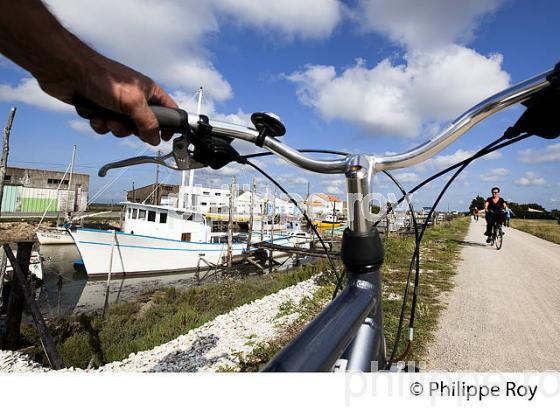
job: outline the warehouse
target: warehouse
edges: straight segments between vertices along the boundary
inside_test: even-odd
[[[42,213],[46,211],[51,213],[84,211],[87,205],[89,186],[89,174],[72,173],[71,179],[68,173],[65,177],[65,172],[38,169],[7,167],[4,183],[1,211],[4,216],[11,214],[33,214]]]

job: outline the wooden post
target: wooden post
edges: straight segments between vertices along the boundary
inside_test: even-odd
[[[16,111],[16,107],[12,107],[9,113],[7,122],[3,132],[3,136],[2,155],[0,161],[0,217],[1,215],[1,207],[3,199],[3,193],[4,181],[7,169],[9,149],[9,139],[12,126]],[[6,256],[4,251],[0,249],[0,308],[3,303],[2,296],[2,292],[7,262]]]
[[[256,179],[254,176],[252,180],[251,195],[250,209],[249,226],[247,242],[247,255],[249,254],[250,248],[252,241],[252,233],[254,221],[254,208],[255,204],[256,188]]]
[[[234,199],[236,179],[235,177],[232,177],[232,182],[230,188],[229,208],[228,221],[228,226],[227,249],[227,267],[230,268],[232,267],[232,253],[233,231],[233,215]]]
[[[25,273],[29,268],[29,259],[31,255],[32,242],[26,242],[22,243],[18,243],[18,255],[16,259],[8,244],[4,244],[3,248],[12,265],[14,272],[14,281],[18,288],[11,292],[12,295],[19,293],[22,298],[22,309],[24,300],[28,307],[37,329],[43,348],[52,368],[56,370],[64,368],[64,363],[57,350],[54,341],[44,320],[27,282],[27,276]],[[11,335],[6,334],[6,341],[12,343],[19,339],[19,326],[17,330],[17,339],[13,340],[8,339]],[[11,350],[17,350],[17,344],[10,346],[3,346],[3,348],[8,348]],[[21,308],[19,312],[19,325],[21,324]]]
[[[106,286],[106,291],[104,305],[102,314],[103,318],[106,318],[106,316],[109,304],[110,286],[111,279],[112,273],[112,266],[114,249],[116,242],[116,231],[112,229],[112,241],[110,253],[110,257],[108,270],[108,274]]]
[[[2,343],[2,348],[8,350],[17,350],[19,346],[20,333],[20,329],[24,304],[24,296],[21,290],[20,281],[18,277],[14,275],[7,306],[7,316],[5,334]],[[23,273],[23,279],[26,283],[29,270],[29,265],[33,243],[34,242],[29,241],[25,242],[21,242],[17,244],[17,263]],[[4,244],[3,248],[6,256],[9,256],[7,248],[11,252],[9,245]],[[12,268],[15,272],[14,264],[11,260]]]
[[[331,234],[331,247],[332,249],[332,244],[334,241],[334,223],[336,219],[336,207],[335,209],[336,204],[335,201],[332,201],[333,208],[332,219]]]
[[[264,229],[265,215],[267,214],[268,198],[268,188],[269,187],[265,186],[265,195],[261,208],[261,235],[260,242],[264,242]]]
[[[272,221],[270,233],[270,241],[272,245],[274,242],[274,227],[276,215],[276,208],[275,210],[276,202],[276,192],[274,189],[273,193],[272,204]],[[269,273],[272,273],[273,259],[273,252],[272,247],[269,251]]]

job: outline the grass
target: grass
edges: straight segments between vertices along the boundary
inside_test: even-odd
[[[450,222],[445,222],[426,231],[421,249],[421,278],[415,322],[415,337],[413,350],[407,359],[418,362],[424,360],[426,349],[432,339],[440,313],[445,307],[442,294],[452,289],[453,284],[452,279],[456,271],[460,247],[469,226],[469,218],[460,218]],[[383,279],[383,298],[385,334],[389,354],[395,340],[402,301],[402,296],[411,256],[414,249],[414,238],[410,236],[393,235],[385,239],[385,263],[382,269]],[[334,285],[334,281],[325,281],[312,298],[305,299],[296,307],[291,302],[282,307],[281,314],[299,313],[298,319],[283,330],[276,339],[262,343],[256,344],[252,352],[246,355],[239,355],[239,366],[235,368],[224,368],[223,371],[257,371],[263,366],[294,337],[299,333],[312,318],[320,312],[322,308],[330,299]],[[402,336],[398,352],[403,352],[406,347],[406,338]],[[404,322],[403,335],[407,333],[408,322]],[[408,297],[408,310],[409,312],[412,297]]]
[[[515,228],[548,241],[558,244],[560,244],[560,224],[555,220],[527,220],[514,218],[510,220],[511,227]]]
[[[123,303],[112,306],[106,320],[95,314],[72,316],[54,321],[49,324],[66,365],[82,368],[90,366],[97,367],[109,362],[126,358],[129,354],[149,349],[171,340],[237,307],[307,279],[324,270],[326,261],[320,260],[317,265],[301,267],[289,272],[280,272],[267,275],[224,280],[220,283],[207,284],[183,290],[164,288],[145,296],[144,301]],[[462,218],[427,229],[421,250],[422,267],[421,282],[415,327],[415,344],[409,360],[421,360],[436,328],[438,316],[444,307],[441,295],[452,288],[452,278],[456,270],[459,249],[469,224],[468,218]],[[296,319],[280,332],[278,337],[265,343],[256,343],[249,341],[254,347],[249,355],[239,355],[239,366],[235,368],[224,368],[223,371],[256,371],[303,329],[310,320],[317,315],[330,299],[334,286],[333,276],[321,275],[318,281],[320,288],[311,298],[305,298],[299,304],[287,303],[281,307],[279,315],[297,314]],[[395,338],[406,276],[414,246],[414,237],[394,234],[385,238],[386,256],[382,270],[383,282],[385,333],[389,353]],[[36,358],[46,364],[35,330],[30,326],[23,326],[24,346],[36,345]],[[405,342],[403,337],[399,351],[404,351]],[[403,334],[407,333],[406,321]]]
[[[110,362],[124,359],[131,353],[149,349],[171,340],[237,307],[308,279],[323,269],[323,261],[319,261],[316,265],[303,266],[287,272],[279,272],[269,275],[238,278],[226,278],[222,282],[207,284],[182,290],[171,288],[164,288],[143,297],[148,303],[138,301],[117,304],[111,307],[106,320],[97,314],[82,314],[54,320],[49,325],[66,366],[85,368],[89,366],[97,367]],[[23,346],[35,345],[36,359],[46,365],[47,361],[43,354],[35,328],[30,325],[22,325]]]

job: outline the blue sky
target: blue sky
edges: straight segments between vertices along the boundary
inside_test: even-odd
[[[200,84],[206,89],[204,109],[211,117],[245,123],[253,111],[274,111],[282,117],[287,129],[286,142],[300,148],[340,149],[370,153],[401,152],[422,142],[471,105],[509,85],[548,69],[560,60],[557,43],[560,31],[554,19],[560,12],[558,1],[485,0],[463,1],[428,0],[421,2],[410,0],[379,1],[285,0],[263,4],[256,0],[161,1],[155,2],[132,0],[113,2],[102,0],[94,2],[53,0],[47,2],[65,25],[99,51],[156,79],[187,109],[194,111],[193,95]],[[90,197],[119,173],[114,172],[104,179],[96,177],[97,168],[106,162],[134,156],[146,148],[134,137],[123,139],[96,135],[69,108],[45,96],[26,72],[4,59],[0,60],[0,111],[6,114],[12,105],[19,107],[12,133],[10,165],[65,170],[74,143],[78,146],[77,171],[91,174]],[[505,198],[519,202],[537,202],[549,209],[560,207],[560,141],[532,138],[472,165],[450,190],[442,202],[441,208],[465,209],[476,194],[487,195],[492,185],[500,185]],[[408,188],[441,168],[465,157],[499,135],[516,120],[521,108],[506,111],[483,123],[428,163],[394,173]],[[304,193],[310,180],[312,191],[342,195],[343,177],[324,177],[301,171],[272,158],[259,162],[291,191]],[[155,167],[145,165],[131,168],[99,196],[99,201],[120,201],[125,190],[153,182]],[[221,185],[237,174],[242,184],[250,181],[252,170],[236,166],[219,171],[198,171],[195,182]],[[440,184],[433,184],[415,197],[419,205],[428,205],[435,197]],[[381,175],[374,182],[374,190],[384,193],[397,192]],[[179,183],[180,174],[162,169],[162,176],[168,183]]]

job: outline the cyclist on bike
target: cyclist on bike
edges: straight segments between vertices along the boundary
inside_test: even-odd
[[[473,210],[473,218],[475,222],[477,222],[479,218],[479,211],[478,207],[475,207]]]
[[[508,227],[510,226],[510,219],[513,217],[511,216],[515,216],[515,215],[511,208],[508,207],[506,210],[506,213],[505,226]]]
[[[506,203],[503,198],[500,197],[500,187],[493,187],[491,190],[492,196],[486,199],[485,206],[485,217],[487,222],[486,231],[483,235],[487,236],[486,242],[491,243],[492,227],[493,224],[496,219],[499,224],[502,224],[504,219],[504,214],[508,208]]]

